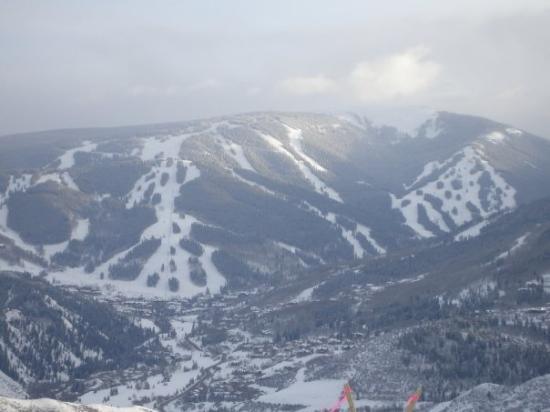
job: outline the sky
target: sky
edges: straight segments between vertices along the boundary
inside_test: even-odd
[[[35,0],[0,0],[0,135],[48,129],[157,123],[264,110],[370,113],[398,108],[425,108],[480,115],[550,137],[550,0],[469,0],[453,1],[431,0],[196,0],[158,1],[124,0]]]

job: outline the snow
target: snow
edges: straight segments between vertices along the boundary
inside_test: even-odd
[[[152,161],[159,157],[161,158],[172,157],[178,157],[182,143],[191,135],[187,134],[182,134],[184,135],[172,136],[157,136],[144,138],[142,142],[142,148],[140,156],[141,160],[146,161]]]
[[[26,398],[26,393],[22,386],[18,383],[6,375],[0,370],[0,396],[16,398]]]
[[[59,173],[48,173],[40,176],[38,180],[35,183],[36,185],[44,183],[50,181],[63,185],[63,182],[61,178],[61,174]]]
[[[339,194],[333,189],[328,186],[311,171],[304,163],[304,161],[296,161],[299,168],[308,182],[313,185],[317,193],[327,196],[331,199],[343,204],[343,201]]]
[[[70,240],[84,240],[87,236],[89,232],[89,219],[78,219],[72,232],[69,240],[57,244],[47,245],[43,245],[44,256],[50,263],[53,256],[57,253],[64,251],[68,245]]]
[[[410,185],[403,185],[406,191],[424,179],[446,166],[452,159],[450,159],[444,162],[432,161],[427,163],[423,168],[422,172],[415,179]]]
[[[375,250],[380,254],[386,254],[387,250],[382,246],[372,237],[371,233],[371,229],[364,225],[359,223],[356,223],[357,227],[356,231],[364,236]]]
[[[252,181],[245,178],[236,173],[231,169],[230,168],[230,172],[234,178],[242,182],[259,190],[272,196],[278,197],[280,195],[264,186]]]
[[[4,343],[0,335],[0,350],[3,350],[6,355],[8,362],[13,370],[17,373],[20,382],[27,384],[33,381],[32,376],[28,369],[25,365],[13,351],[13,350]],[[19,337],[21,340],[21,335],[18,330],[12,327],[11,328],[9,323],[8,326],[10,332],[14,333],[13,337]]]
[[[7,203],[11,194],[15,192],[26,191],[31,187],[32,178],[32,174],[25,174],[19,177],[10,176],[9,185],[4,195],[0,195],[0,233],[9,238],[14,242],[15,246],[32,253],[37,253],[36,247],[25,242],[18,233],[7,226],[7,220],[9,211]],[[49,181],[53,181],[71,188],[78,190],[68,173],[50,173],[42,175],[34,184],[35,185]],[[70,238],[82,240],[87,236],[89,228],[89,220],[77,220],[76,226]],[[68,246],[68,241],[50,245],[44,245],[44,255],[49,261],[55,253],[63,251]],[[38,274],[43,269],[35,264],[28,262],[23,262],[20,266],[24,269],[32,273]]]
[[[61,174],[61,178],[67,187],[76,191],[80,191],[79,187],[77,185],[72,178],[68,172],[66,172]]]
[[[75,162],[74,157],[75,153],[80,152],[91,152],[97,148],[97,144],[92,143],[88,141],[84,141],[82,145],[76,148],[71,149],[67,151],[61,156],[57,159],[61,162],[60,163],[57,170],[65,170],[70,168],[74,166]]]
[[[335,216],[332,212],[327,215],[328,220],[332,222],[340,228],[342,235],[346,241],[353,247],[354,253],[355,258],[364,258],[365,251],[358,240],[354,235],[353,231],[347,229],[342,226],[336,224]]]
[[[302,143],[303,139],[302,130],[289,127],[288,125],[284,125],[287,131],[287,136],[288,136],[291,148],[305,161],[312,167],[316,170],[320,172],[326,172],[328,171],[317,162],[313,159],[305,154],[302,147]]]
[[[18,233],[11,229],[7,226],[8,208],[7,204],[0,206],[0,233],[5,236],[9,238],[14,242],[15,246],[32,253],[35,253],[36,251],[35,247],[27,243],[22,239]]]
[[[223,122],[218,122],[214,123],[209,127],[205,129],[193,132],[175,135],[159,136],[148,137],[142,139],[142,146],[140,154],[140,158],[144,161],[151,161],[157,159],[164,159],[170,157],[179,158],[181,146],[183,142],[191,137],[211,132],[216,132],[220,126],[224,125],[230,127],[232,126],[227,121]]]
[[[508,135],[512,135],[519,136],[523,135],[523,133],[522,131],[515,128],[506,128],[506,130],[505,130]]]
[[[30,174],[23,174],[20,176],[16,177],[12,175],[9,179],[9,182],[4,194],[0,193],[0,205],[6,203],[12,193],[17,192],[25,191],[31,187],[32,175]]]
[[[503,259],[512,255],[518,250],[524,246],[526,242],[527,237],[531,234],[530,233],[526,233],[515,240],[514,243],[510,249],[502,253],[496,257],[495,261]]]
[[[35,246],[29,244],[24,241],[17,232],[9,228],[7,224],[8,216],[9,212],[7,203],[11,194],[17,192],[28,190],[31,186],[32,178],[32,174],[24,174],[18,177],[10,176],[9,183],[4,195],[0,194],[0,233],[12,240],[16,246],[28,252],[36,253],[36,249]],[[43,269],[29,262],[23,262],[22,267],[30,272],[37,273]]]
[[[295,246],[290,245],[283,242],[278,242],[275,242],[279,247],[292,253],[295,254],[297,249]]]
[[[481,234],[481,230],[485,227],[490,223],[490,220],[484,220],[474,225],[455,235],[454,240],[456,241],[460,241],[465,240],[479,236]]]
[[[143,329],[150,329],[158,333],[160,332],[160,329],[152,320],[144,318],[142,318],[137,320],[136,325]]]
[[[57,183],[60,185],[64,186],[73,190],[79,191],[78,187],[68,172],[67,171],[59,173],[58,172],[52,173],[47,173],[40,176],[35,183],[36,185],[50,181]]]
[[[487,138],[486,139],[492,143],[497,144],[504,142],[506,140],[506,136],[502,133],[497,131],[495,131],[488,133],[485,137]]]
[[[367,117],[374,127],[391,126],[404,133],[412,137],[417,137],[419,128],[428,121],[434,118],[437,114],[437,112],[430,108],[422,107],[393,107],[389,108],[380,106],[381,107],[372,107],[368,109]]]
[[[243,149],[241,145],[237,144],[226,138],[219,136],[217,140],[224,150],[226,154],[234,160],[238,164],[240,168],[251,171],[256,172],[246,157],[244,153]]]
[[[299,303],[309,301],[311,301],[313,293],[315,290],[319,285],[315,285],[315,286],[308,288],[304,290],[295,298],[290,302],[292,303]]]
[[[370,228],[366,226],[356,222],[356,230],[354,231],[348,229],[337,223],[337,214],[330,212],[325,215],[318,209],[305,201],[305,203],[308,209],[337,227],[341,231],[342,237],[353,247],[355,258],[364,258],[366,251],[358,240],[356,236],[357,233],[361,233],[379,254],[385,254],[386,250],[372,237]]]
[[[331,406],[338,400],[341,392],[346,381],[342,380],[327,379],[307,382],[303,381],[303,376],[298,371],[296,382],[288,387],[276,392],[264,395],[258,398],[258,401],[273,404],[304,405],[306,409],[300,409],[301,412],[322,410]]]
[[[487,279],[482,279],[475,282],[460,291],[457,298],[452,300],[451,303],[457,306],[461,306],[463,302],[473,296],[486,297],[489,293],[497,288],[497,282]]]
[[[280,141],[269,135],[263,133],[259,133],[263,140],[280,153],[284,154],[287,157],[298,167],[304,177],[313,187],[316,192],[340,203],[343,203],[343,201],[338,193],[327,185],[313,173],[306,163],[308,163],[304,158],[300,159],[284,147],[284,146]],[[299,138],[292,138],[296,141]],[[315,161],[305,156],[313,162]]]
[[[35,399],[31,400],[11,399],[0,397],[0,409],[4,412],[19,412],[23,411],[42,412],[78,412],[84,410],[82,405],[58,401],[50,399]],[[154,412],[151,410],[146,408],[135,406],[124,408],[115,408],[105,405],[87,405],[85,410],[91,412]]]
[[[86,393],[80,399],[82,403],[89,404],[102,402],[114,406],[131,406],[133,400],[145,397],[171,396],[182,390],[200,375],[200,369],[213,366],[216,361],[198,349],[186,349],[179,344],[191,330],[193,321],[197,319],[195,315],[189,315],[169,321],[176,333],[176,337],[166,334],[160,334],[160,343],[167,349],[176,355],[189,357],[184,360],[176,361],[161,373],[157,373],[141,377],[132,382],[114,386],[118,391],[117,395],[110,396],[111,387],[106,387]],[[150,327],[152,322],[146,319],[139,319],[142,326]],[[149,384],[148,390],[142,386],[145,381]],[[140,390],[136,385],[139,381],[142,385]],[[195,369],[191,368],[194,364],[198,365]]]
[[[89,226],[90,224],[89,219],[78,219],[76,223],[76,227],[73,230],[71,237],[72,240],[84,240],[87,236],[89,232]]]
[[[225,284],[225,280],[211,261],[211,255],[216,249],[210,246],[204,246],[204,253],[199,259],[207,275],[207,285],[203,287],[195,285],[190,279],[189,259],[192,255],[179,247],[179,240],[183,237],[189,237],[192,224],[200,222],[188,214],[183,217],[174,212],[175,208],[175,200],[179,195],[180,185],[176,181],[177,164],[176,160],[169,166],[168,161],[164,160],[152,169],[156,174],[154,179],[147,182],[141,179],[136,184],[134,190],[130,193],[127,205],[129,207],[143,198],[144,191],[151,182],[155,182],[155,193],[161,194],[161,202],[154,206],[158,221],[147,228],[142,235],[141,240],[156,238],[161,240],[161,244],[157,250],[144,266],[136,282],[145,285],[147,276],[153,273],[158,273],[161,277],[161,282],[157,287],[164,285],[167,293],[167,278],[173,276],[180,280],[180,290],[176,293],[180,296],[190,297],[203,292],[208,288],[211,293],[218,293]],[[185,164],[187,171],[184,185],[200,177],[200,170],[189,161],[177,160]],[[172,259],[176,265],[178,273],[168,274]],[[169,177],[167,182],[163,187],[160,182],[163,173],[167,173]],[[173,224],[177,224],[181,228],[181,233],[173,234]],[[171,247],[176,250],[175,256],[171,254]],[[154,150],[148,149],[150,154],[154,153],[158,148]]]
[[[172,155],[178,155],[181,143],[189,134],[162,139],[152,138],[145,139],[141,154],[142,159],[157,159],[151,171],[155,173],[154,179],[146,180],[151,172],[139,178],[127,198],[126,207],[131,208],[134,204],[142,201],[149,184],[155,183],[154,193],[161,196],[159,203],[154,206],[157,221],[144,230],[140,240],[144,241],[153,238],[159,239],[161,243],[157,250],[145,263],[138,277],[133,281],[113,280],[108,278],[109,267],[124,258],[131,248],[119,253],[96,268],[92,274],[84,273],[83,269],[71,269],[71,273],[63,271],[51,273],[51,279],[65,283],[101,287],[107,294],[117,293],[127,296],[158,298],[159,297],[191,297],[205,292],[218,293],[227,282],[212,262],[212,253],[217,249],[210,246],[203,246],[205,252],[198,259],[207,275],[206,286],[197,286],[191,281],[189,259],[193,255],[179,247],[179,242],[182,237],[189,237],[192,223],[201,223],[191,215],[180,216],[175,210],[175,199],[179,196],[180,187],[200,177],[200,171],[190,160],[173,159]],[[89,221],[79,221],[73,235],[76,238],[83,238],[88,234]],[[181,186],[177,181],[178,162],[187,168],[185,180]],[[160,280],[156,287],[147,287],[147,277],[154,273],[159,274]],[[176,293],[169,290],[168,281],[173,276],[181,282],[179,289]],[[173,224],[180,226],[181,233],[173,233]],[[162,174],[169,175],[165,185],[161,185]],[[177,268],[172,272],[170,267],[172,260]],[[100,278],[104,273],[104,279]]]
[[[515,208],[516,204],[515,198],[516,192],[496,171],[485,158],[481,147],[469,146],[455,154],[447,161],[440,163],[433,163],[426,165],[423,172],[415,181],[419,181],[429,174],[433,175],[441,165],[449,165],[451,161],[456,162],[451,168],[441,170],[438,176],[432,176],[432,180],[399,198],[391,195],[393,208],[400,210],[406,220],[406,224],[414,230],[419,237],[430,238],[434,234],[418,222],[418,205],[422,205],[426,210],[429,220],[442,231],[449,233],[450,229],[443,218],[442,212],[454,222],[456,226],[460,227],[473,221],[477,217],[468,209],[468,203],[474,205],[480,212],[480,217],[487,218],[496,213]],[[490,180],[487,199],[489,206],[484,206],[481,201],[481,193],[482,189],[479,180],[484,173]],[[430,202],[424,199],[426,193],[442,201],[441,212],[435,209]],[[460,182],[462,187],[454,187],[452,183]],[[450,193],[450,197],[445,196]]]
[[[43,245],[44,256],[50,263],[52,258],[55,254],[62,252],[67,248],[69,241],[65,241],[57,244]]]
[[[450,406],[451,402],[450,401],[448,402],[444,402],[437,405],[429,410],[429,412],[443,412]]]
[[[366,129],[367,124],[363,118],[358,115],[354,113],[346,113],[342,114],[339,114],[336,116],[339,120],[349,124],[357,128],[364,130]]]
[[[393,209],[400,209],[401,212],[405,219],[405,224],[411,228],[419,237],[426,238],[434,237],[433,233],[424,228],[418,221],[417,209],[413,208],[403,207],[400,206],[401,200],[397,199],[393,194],[390,194],[391,201],[391,205]]]
[[[428,139],[434,139],[438,137],[441,133],[442,131],[439,124],[437,114],[434,114],[432,117],[427,120],[426,121],[423,126],[424,128],[424,137]]]

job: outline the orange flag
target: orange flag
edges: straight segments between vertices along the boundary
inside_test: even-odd
[[[352,412],[356,412],[356,410],[354,404],[352,393],[352,390],[349,384],[346,384],[345,387],[344,392],[346,396],[349,407],[349,411]]]

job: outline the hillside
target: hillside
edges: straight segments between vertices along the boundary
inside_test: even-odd
[[[432,240],[478,235],[480,229],[496,217],[548,195],[550,143],[526,132],[481,118],[440,112],[425,120],[411,135],[390,126],[376,126],[366,118],[354,115],[329,115],[298,113],[257,113],[174,124],[111,129],[66,130],[2,137],[0,160],[0,264],[3,269],[42,273],[52,282],[93,286],[131,296],[175,296],[190,297],[200,293],[273,284],[324,265],[332,265],[389,254]]]
[[[57,401],[49,399],[25,400],[4,398],[6,397],[0,397],[0,406],[3,412],[50,412],[54,411],[59,412],[82,412],[80,411],[92,412],[150,412],[150,409],[140,407],[118,408],[100,405],[85,406]]]
[[[132,365],[158,363],[160,354],[154,340],[144,344],[153,337],[152,331],[142,329],[108,306],[91,299],[50,286],[47,282],[8,272],[0,272],[0,369],[3,373],[0,377],[6,388],[2,393],[21,396],[24,392],[21,387],[25,387],[28,392],[48,393],[50,387],[68,385],[78,389],[78,380],[84,379],[97,372],[119,368],[126,368]],[[142,346],[138,352],[134,351],[138,346]]]

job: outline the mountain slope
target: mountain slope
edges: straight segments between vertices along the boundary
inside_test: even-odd
[[[31,279],[16,273],[0,272],[0,370],[14,380],[28,388],[42,384],[51,385],[67,383],[74,384],[76,378],[84,378],[95,372],[123,367],[138,362],[150,362],[158,360],[145,346],[136,353],[136,348],[152,337],[152,333],[138,327],[106,305],[56,288],[41,280]]]
[[[150,412],[151,410],[146,408],[140,407],[117,408],[108,406],[98,405],[85,406],[58,401],[50,399],[42,399],[28,400],[12,399],[5,397],[0,397],[0,406],[3,412],[49,412],[53,411],[60,412],[78,412],[82,411],[91,412]]]
[[[49,279],[67,283],[94,285],[132,295],[157,296],[193,296],[200,293],[264,285],[282,278],[294,277],[315,267],[381,255],[422,243],[422,239],[477,235],[478,229],[503,213],[549,194],[550,142],[522,131],[484,119],[442,112],[433,114],[411,136],[389,126],[376,126],[362,117],[299,113],[257,113],[167,125],[51,132],[2,138],[0,160],[0,263],[2,267],[47,274]]]
[[[490,384],[482,384],[461,395],[454,400],[445,404],[439,405],[431,409],[431,412],[452,412],[481,411],[497,411],[509,412],[521,410],[526,412],[545,411],[550,410],[550,399],[547,393],[547,389],[550,382],[550,376],[546,375],[534,379],[510,389],[510,388],[498,385]]]

